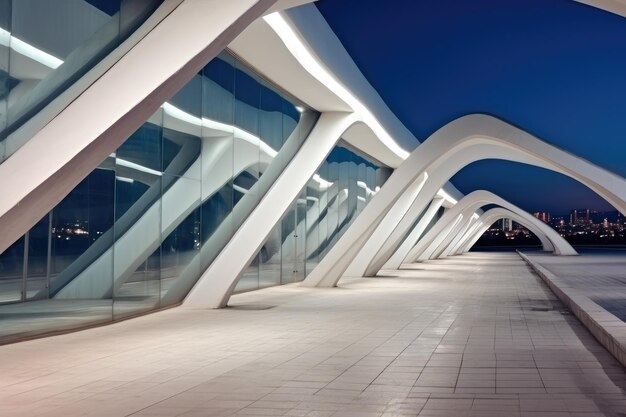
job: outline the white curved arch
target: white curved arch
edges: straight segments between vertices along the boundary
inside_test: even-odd
[[[358,266],[359,271],[353,275],[363,276],[374,276],[395,251],[413,223],[415,216],[423,210],[431,199],[438,193],[445,182],[464,166],[478,159],[504,159],[551,169],[546,163],[530,154],[518,151],[512,151],[505,146],[503,141],[495,140],[492,144],[487,137],[483,142],[477,137],[465,137],[460,142],[467,140],[471,149],[468,153],[462,142],[457,150],[452,143],[448,152],[444,151],[441,155],[433,156],[427,171],[430,176],[424,185],[420,194],[407,211],[413,215],[403,217],[394,228],[387,229],[385,237],[368,240],[364,248],[370,253],[375,254]],[[504,122],[493,118],[504,125],[512,127]],[[446,129],[450,124],[441,129]],[[472,116],[464,116],[469,119]]]
[[[479,218],[472,224],[464,234],[460,237],[459,241],[454,246],[450,248],[450,254],[457,255],[463,253],[461,248],[466,245],[473,234],[477,229],[483,225],[483,223]]]
[[[516,218],[525,220],[524,224],[529,224],[528,228],[533,227],[537,236],[540,240],[544,251],[548,252],[552,252],[558,255],[578,255],[563,238],[556,233],[552,233],[534,221],[529,219],[525,212],[519,213],[516,211],[506,208],[506,209],[517,216]],[[449,234],[442,239],[438,245],[436,244],[432,247],[427,248],[425,252],[419,259],[419,261],[431,259],[441,258],[453,239],[457,237],[462,238],[467,230],[467,225],[459,224],[452,229]],[[569,253],[558,253],[563,250],[567,250]]]
[[[515,213],[503,208],[495,208],[487,211],[479,218],[480,227],[476,228],[472,234],[467,236],[464,246],[466,249],[462,252],[467,252],[493,223],[504,218],[508,218],[524,226],[539,238],[542,244],[544,251],[546,250],[545,239],[549,240],[552,245],[556,246],[558,243],[551,239],[552,236],[547,235],[542,232],[546,229],[539,229],[535,227],[536,223],[528,223],[525,218],[521,217]],[[557,234],[562,239],[564,239]]]
[[[400,246],[383,266],[384,269],[398,269],[401,265],[411,249],[419,240],[426,229],[431,223],[444,201],[444,197],[435,197],[432,201],[424,214],[418,223],[404,240]]]
[[[369,263],[371,259],[375,256],[379,247],[377,243],[387,238],[389,234],[389,230],[393,230],[404,217],[411,216],[415,217],[420,214],[410,212],[413,203],[418,196],[428,178],[428,174],[426,172],[416,179],[398,199],[396,203],[389,211],[377,226],[366,244],[354,259],[345,272],[346,276],[361,276],[363,273],[362,268]]]
[[[577,253],[560,235],[547,225],[523,210],[491,192],[484,190],[478,190],[468,194],[442,216],[439,220],[424,236],[407,255],[404,261],[406,263],[431,259],[439,257],[452,242],[456,236],[463,235],[472,222],[467,220],[453,228],[448,235],[443,236],[443,229],[459,215],[463,215],[465,219],[470,219],[477,209],[486,204],[495,204],[507,209],[525,219],[527,223],[532,223],[546,235],[551,235],[553,241],[559,242],[553,248],[556,254],[563,255],[576,255]]]
[[[374,229],[404,191],[420,175],[428,171],[429,177],[414,204],[420,204],[423,210],[432,199],[438,189],[455,173],[466,165],[477,160],[492,158],[511,160],[543,167],[569,176],[586,185],[604,198],[621,212],[626,214],[626,180],[593,164],[546,143],[524,131],[491,116],[477,114],[462,117],[441,128],[415,150],[387,181],[376,196],[341,239],[334,251],[325,257],[302,284],[310,286],[334,286],[370,236],[369,230]],[[398,227],[390,234],[402,237],[414,219],[408,219],[402,230]],[[390,242],[392,247],[397,242]]]
[[[217,308],[225,306],[242,272],[259,250],[274,226],[280,221],[300,192],[315,173],[345,131],[355,124],[361,122],[355,113],[336,113],[328,112],[322,114],[305,142],[253,211],[235,233],[228,243],[202,275],[185,299],[184,305],[191,307],[206,307]],[[238,258],[241,262],[232,262]]]

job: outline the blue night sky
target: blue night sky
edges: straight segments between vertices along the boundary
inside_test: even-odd
[[[488,113],[518,126],[550,143],[567,150],[622,176],[626,176],[626,19],[573,1],[554,0],[318,0],[317,6],[366,77],[404,124],[422,141],[441,126],[460,116],[471,113]],[[464,194],[480,188],[490,190],[529,211],[549,210],[554,214],[563,214],[574,208],[612,210],[611,206],[584,186],[562,175],[538,168],[505,161],[486,160],[469,165],[451,179]]]

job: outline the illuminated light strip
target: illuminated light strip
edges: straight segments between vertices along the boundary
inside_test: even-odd
[[[437,193],[437,195],[445,199],[453,204],[457,204],[458,201],[450,196],[449,194],[442,189],[440,189]]]
[[[366,199],[365,198],[361,196],[357,196],[357,199],[363,202],[366,202]]]
[[[116,158],[116,162],[115,160],[116,165],[122,166],[150,174],[158,176],[162,176],[163,175],[160,171],[148,168],[139,164],[133,162],[118,158]]]
[[[331,73],[318,62],[288,23],[278,11],[262,17],[266,22],[279,37],[293,56],[305,70],[324,85],[352,108],[354,112],[361,116],[362,121],[368,125],[379,139],[384,144],[395,154],[403,160],[409,156],[409,152],[401,148],[384,128],[368,108],[362,103],[346,88],[339,82],[334,77]]]
[[[22,55],[40,63],[52,69],[58,68],[64,61],[33,46],[17,38],[4,29],[0,28],[0,45],[7,47]]]
[[[235,184],[232,185],[232,186],[234,190],[239,192],[243,194],[245,194],[249,192],[249,190],[245,188]]]
[[[240,128],[206,118],[200,118],[192,115],[166,102],[161,106],[167,115],[199,127],[204,127],[219,131],[226,133],[234,134],[237,138],[242,139],[251,144],[260,148],[262,152],[273,158],[277,155],[278,152],[258,137]]]
[[[135,180],[130,178],[119,176],[114,177],[119,181],[128,183],[132,184],[136,181]]]
[[[475,221],[476,220],[479,218],[479,215],[475,213],[472,215],[472,217]]]

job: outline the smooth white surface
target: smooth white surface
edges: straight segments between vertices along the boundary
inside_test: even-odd
[[[347,276],[354,276],[359,277],[363,275],[372,258],[375,256],[380,247],[380,242],[388,238],[390,230],[394,230],[399,222],[406,216],[415,215],[409,211],[409,209],[422,188],[428,177],[425,173],[413,182],[398,199],[396,203],[389,211],[377,226],[374,232],[346,270],[344,274]]]
[[[430,204],[428,208],[418,223],[386,263],[383,268],[386,269],[398,269],[404,261],[408,253],[411,249],[419,240],[426,228],[432,221],[445,200],[441,197],[435,197]]]
[[[526,219],[526,223],[533,223],[537,229],[542,230],[544,235],[552,231],[551,235],[558,244],[553,248],[548,246],[546,250],[554,249],[556,254],[563,255],[576,255],[577,253],[564,239],[549,226],[523,210],[489,191],[478,190],[468,194],[442,216],[439,220],[423,237],[407,255],[406,263],[436,258],[442,254],[444,249],[448,247],[456,237],[464,234],[475,211],[484,205],[495,204],[503,207]],[[459,215],[463,215],[467,221],[454,228],[450,235],[442,239],[443,230]]]
[[[578,417],[618,415],[624,411],[624,370],[578,321],[559,312],[564,308],[516,254],[474,253],[420,265],[420,270],[404,270],[384,278],[347,280],[340,291],[327,291],[288,285],[233,296],[233,308],[221,310],[191,310],[177,308],[85,331],[4,346],[0,346],[0,416],[112,417],[133,416],[319,416],[347,417],[394,416],[535,416],[540,415]],[[533,311],[533,307],[545,307],[551,311]]]
[[[219,308],[225,306],[241,274],[258,251],[274,226],[279,222],[309,180],[314,174],[344,132],[352,125],[358,121],[354,113],[323,113],[307,139],[296,155],[266,194],[251,214],[237,231],[226,246],[200,278],[184,300],[183,306],[197,308]]]
[[[276,12],[262,17],[281,39],[285,46],[298,61],[303,68],[316,79],[332,91],[344,102],[348,104],[353,112],[358,114],[360,119],[369,127],[380,141],[399,158],[404,160],[410,153],[401,147],[387,131],[368,107],[336,78],[334,74],[326,68],[322,62],[314,56],[313,52],[306,44],[289,20],[285,18],[281,12]]]
[[[429,139],[419,146],[391,176],[374,198],[339,241],[332,252],[328,254],[308,276],[302,284],[312,286],[335,286],[353,259],[369,237],[367,230],[388,212],[399,197],[414,180],[425,172],[430,175],[416,201],[424,209],[430,202],[438,190],[449,178],[466,165],[477,160],[495,158],[527,163],[546,168],[568,175],[591,188],[620,211],[626,215],[626,180],[584,160],[546,143],[524,131],[488,115],[476,114],[459,118],[436,131]],[[424,192],[428,187],[431,192]]]
[[[541,227],[535,222],[529,222],[527,218],[511,211],[500,207],[486,211],[478,220],[482,225],[475,230],[472,235],[466,238],[466,242],[462,244],[463,252],[467,252],[493,223],[504,218],[512,219],[528,229],[539,238],[545,251],[550,251],[550,247],[554,248],[555,252],[562,249],[562,241],[569,245],[554,229],[544,224],[547,227]],[[569,253],[569,255],[575,255],[578,253]],[[545,244],[547,240],[549,244]]]

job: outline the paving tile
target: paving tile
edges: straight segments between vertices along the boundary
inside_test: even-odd
[[[319,290],[290,285],[236,295],[230,303],[275,306],[267,310],[193,310],[176,308],[112,325],[65,335],[0,347],[0,415],[5,416],[187,416],[288,416],[292,417],[369,416],[517,417],[526,416],[617,416],[626,409],[626,372],[574,317],[558,313],[564,307],[515,254],[472,254],[420,264],[420,269],[405,269],[392,278],[344,279],[339,290]],[[548,312],[532,311],[532,306],[555,306]]]

